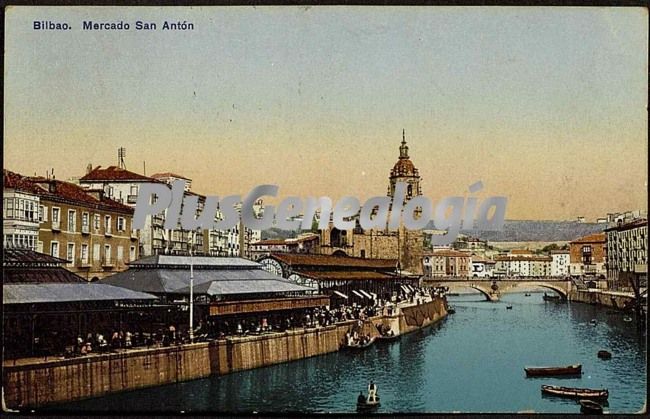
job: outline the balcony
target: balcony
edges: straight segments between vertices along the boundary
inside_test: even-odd
[[[115,266],[115,262],[113,259],[104,257],[103,259],[102,257],[102,266],[106,268],[110,268],[114,266]]]
[[[61,231],[61,228],[60,221],[55,221],[53,220],[51,224],[51,227],[52,231]]]
[[[136,204],[137,202],[137,195],[127,195],[127,203],[130,204]]]
[[[89,259],[85,259],[80,258],[76,259],[76,266],[82,268],[87,268],[91,267],[91,263],[90,263]]]
[[[90,234],[90,230],[89,225],[82,225],[81,228],[81,232],[83,235],[87,235]]]
[[[105,228],[104,235],[107,237],[112,237],[113,233],[112,232],[112,228],[109,226]]]
[[[136,230],[131,230],[130,235],[131,240],[137,240],[138,238],[138,231]]]

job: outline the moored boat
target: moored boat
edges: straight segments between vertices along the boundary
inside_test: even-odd
[[[392,341],[397,340],[402,336],[398,334],[386,334],[388,335],[383,335],[377,336],[377,338],[376,339],[380,341]]]
[[[600,350],[599,352],[598,350],[597,356],[602,359],[611,359],[612,355],[609,351],[604,350]]]
[[[598,403],[592,400],[584,399],[586,400],[579,400],[579,403],[581,407],[580,409],[581,413],[586,414],[602,414],[603,412],[603,407]]]
[[[572,375],[580,375],[582,372],[581,368],[582,368],[581,364],[576,364],[562,367],[526,367],[524,368],[526,375],[530,377],[543,376],[549,376]]]
[[[543,299],[545,301],[558,301],[560,300],[560,296],[554,295],[548,295],[545,293],[544,292]]]
[[[512,305],[508,305],[507,307],[506,305],[506,309],[510,310],[514,307]]]
[[[578,399],[588,399],[592,400],[607,399],[609,394],[607,389],[600,389],[578,388],[565,387],[549,385],[542,385],[541,388],[542,393],[562,397]]]
[[[361,341],[353,343],[346,345],[347,348],[352,349],[364,349],[372,345],[376,339],[377,338],[373,337],[365,341]]]

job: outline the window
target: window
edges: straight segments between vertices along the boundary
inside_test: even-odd
[[[89,227],[89,213],[85,212],[83,213],[82,214],[82,226],[85,227]]]
[[[111,230],[111,216],[106,214],[104,224],[105,230],[106,232],[110,232]]]
[[[116,257],[117,261],[123,261],[124,254],[123,249],[124,251],[123,246],[118,246],[117,249],[117,255]]]
[[[120,231],[125,231],[126,229],[126,225],[125,218],[123,217],[118,217],[117,220],[117,230]]]
[[[68,210],[68,231],[75,232],[76,230],[76,211],[74,210]]]
[[[94,228],[95,230],[99,230],[100,228],[100,216],[99,214],[95,214],[94,217]]]
[[[99,261],[100,259],[100,244],[94,244],[93,249],[93,260],[95,261]]]
[[[134,261],[136,258],[136,250],[135,246],[131,246],[130,248],[129,257],[129,261]]]
[[[40,253],[43,253],[43,243],[42,241],[38,241],[37,245],[37,249],[36,251]]]
[[[38,220],[39,222],[43,222],[44,220],[44,207],[43,205],[39,205]]]
[[[26,201],[25,206],[26,206],[25,211],[25,216],[27,220],[32,221],[36,221],[35,204],[33,201]]]
[[[67,246],[67,254],[66,258],[69,262],[69,264],[74,264],[75,252],[75,244],[73,243],[68,243]]]
[[[50,252],[51,256],[59,258],[59,243],[55,241],[52,241],[51,244]]]
[[[104,259],[106,263],[110,263],[111,259],[111,246],[109,245],[105,245],[104,248]]]
[[[82,263],[87,264],[89,259],[88,258],[88,244],[82,244],[81,247],[81,259]]]
[[[60,209],[57,207],[53,207],[52,210],[52,223],[54,224],[58,224],[60,221]]]

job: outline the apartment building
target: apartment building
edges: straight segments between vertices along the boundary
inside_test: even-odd
[[[643,286],[647,286],[647,266],[648,262],[647,253],[648,238],[647,233],[648,223],[646,218],[640,218],[627,222],[619,221],[616,226],[606,229],[607,257],[607,269],[608,289],[629,290],[634,285],[632,281]]]
[[[606,267],[606,233],[595,233],[577,239],[569,243],[570,259],[570,276],[582,276],[603,277],[607,274]]]

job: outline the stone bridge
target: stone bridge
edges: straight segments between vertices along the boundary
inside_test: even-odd
[[[429,278],[423,279],[423,285],[437,287],[437,286],[458,287],[460,286],[474,289],[482,293],[488,301],[498,301],[502,293],[514,292],[522,288],[539,287],[551,290],[558,294],[562,300],[566,300],[572,284],[570,279],[546,278],[517,279],[499,278],[470,278],[466,279],[452,278],[434,278]]]

